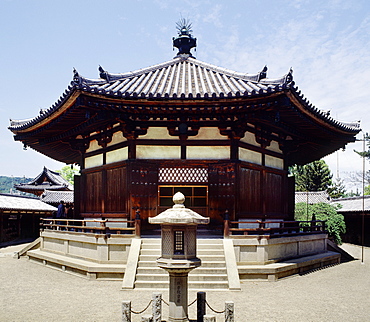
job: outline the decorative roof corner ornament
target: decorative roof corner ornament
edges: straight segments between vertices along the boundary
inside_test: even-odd
[[[259,77],[258,81],[261,81],[259,80],[263,79],[267,78],[267,72],[268,68],[266,64],[260,73],[259,72]]]
[[[179,50],[176,57],[183,55],[187,55],[194,58],[191,53],[191,49],[196,47],[196,38],[192,37],[191,32],[192,34],[192,25],[187,19],[181,18],[180,21],[176,23],[176,27],[178,31],[178,35],[177,37],[173,37],[173,46],[177,48]]]
[[[285,78],[285,83],[291,83],[293,80],[293,71],[292,67],[291,67],[288,73]]]
[[[73,68],[73,74],[74,74],[73,78],[73,82],[76,84],[80,84],[81,82],[81,78],[79,74],[75,68]]]
[[[99,73],[100,78],[104,79],[108,81],[109,81],[108,72],[106,71],[99,65],[99,68],[98,68],[100,75]]]

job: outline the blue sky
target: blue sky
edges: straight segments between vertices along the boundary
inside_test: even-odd
[[[110,72],[122,73],[170,60],[177,53],[172,50],[172,37],[176,35],[175,23],[182,17],[191,19],[193,26],[193,35],[197,38],[198,46],[195,55],[197,59],[241,72],[255,73],[268,65],[268,77],[275,78],[285,74],[292,67],[295,82],[309,100],[318,108],[331,111],[333,118],[348,122],[360,120],[365,132],[370,132],[370,87],[370,2],[366,0],[334,0],[320,1],[312,0],[284,1],[230,0],[226,1],[208,0],[188,1],[160,0],[149,1],[129,0],[86,1],[52,0],[0,0],[1,75],[0,80],[0,175],[27,176],[33,177],[39,173],[44,165],[52,169],[60,169],[63,165],[47,158],[29,149],[24,152],[21,143],[13,141],[11,132],[7,129],[10,119],[24,119],[36,116],[41,108],[46,108],[52,105],[66,89],[72,79],[72,71],[75,67],[82,76],[97,78],[99,65]],[[348,145],[346,150],[325,158],[332,172],[346,179],[353,171],[362,170],[362,162],[352,149],[362,150],[361,142]]]

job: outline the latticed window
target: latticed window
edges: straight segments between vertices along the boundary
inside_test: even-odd
[[[166,207],[173,207],[173,199],[172,201],[173,195],[177,192],[181,192],[185,197],[185,207],[207,207],[207,186],[159,186],[159,206]]]
[[[179,168],[174,167],[172,168],[159,168],[159,183],[204,183],[208,183],[208,168]]]
[[[184,253],[184,231],[175,231],[174,238],[175,238],[174,245],[174,254],[181,255],[185,254]]]

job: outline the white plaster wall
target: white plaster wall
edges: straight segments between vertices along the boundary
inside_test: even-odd
[[[216,127],[201,127],[199,130],[198,135],[189,137],[188,140],[226,140],[229,138],[226,136],[221,135],[219,129]]]
[[[281,148],[280,150],[279,143],[276,141],[271,141],[270,145],[267,147],[265,148],[268,150],[280,153],[282,153]]]
[[[122,131],[117,131],[119,132],[115,132],[112,137],[112,141],[106,145],[108,146],[108,147],[119,143],[126,142],[127,140],[123,135]]]
[[[187,159],[200,160],[204,159],[207,160],[211,160],[230,159],[230,147],[228,146],[188,146],[187,149]]]
[[[97,140],[93,140],[91,141],[90,142],[89,147],[86,151],[86,153],[98,150],[99,149],[101,149],[101,146],[99,146]]]
[[[239,158],[240,160],[252,163],[261,165],[262,163],[262,154],[258,152],[249,150],[244,148],[239,147]]]
[[[265,165],[272,168],[280,169],[284,169],[284,163],[283,159],[277,158],[269,155],[265,155]]]
[[[107,164],[115,162],[123,161],[128,159],[128,147],[124,147],[113,151],[110,151],[106,153],[106,162]]]
[[[97,155],[85,158],[84,163],[85,161],[85,168],[90,168],[103,165],[103,154],[98,154],[100,155]]]
[[[142,145],[138,145],[136,148],[136,158],[139,159],[180,159],[181,157],[181,147],[179,146],[154,146]]]
[[[255,137],[255,135],[254,134],[250,132],[246,132],[243,138],[240,139],[240,141],[246,143],[257,146],[260,146],[260,144],[256,142]]]
[[[139,139],[160,139],[173,140],[177,140],[179,139],[178,136],[171,136],[168,132],[168,131],[167,127],[149,127],[147,131],[147,134],[139,136]]]

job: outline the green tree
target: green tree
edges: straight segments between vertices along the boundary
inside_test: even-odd
[[[339,179],[341,178],[336,178],[331,187],[328,188],[328,192],[331,198],[335,199],[344,197],[346,195],[346,191],[343,180]]]
[[[337,211],[339,207],[324,203],[311,204],[303,203],[297,203],[295,206],[295,220],[300,221],[312,220],[313,219],[326,221],[326,227],[329,235],[334,241],[338,245],[342,244],[342,240],[341,235],[346,232],[346,227],[343,215],[339,214]],[[306,224],[309,225],[309,223]]]
[[[317,160],[303,166],[296,165],[291,168],[291,172],[295,177],[295,190],[298,191],[325,191],[325,190],[329,192],[329,188],[333,185],[331,172],[328,166],[324,160]]]
[[[60,173],[60,175],[70,183],[73,185],[74,183],[74,176],[80,174],[79,169],[73,168],[72,169],[69,165],[65,166],[60,170],[56,170],[56,172]]]

